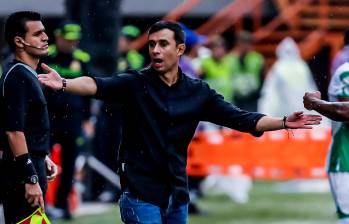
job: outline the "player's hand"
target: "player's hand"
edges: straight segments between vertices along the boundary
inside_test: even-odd
[[[303,114],[302,110],[301,112],[296,112],[291,115],[287,117],[286,122],[286,127],[292,129],[312,129],[312,126],[309,125],[317,125],[321,123],[322,117],[318,115],[307,114]]]
[[[25,197],[29,204],[33,207],[39,206],[44,212],[45,206],[44,208],[44,203],[43,194],[41,189],[39,183],[35,183],[37,184],[25,184]]]
[[[62,79],[60,75],[53,69],[47,65],[43,63],[42,62],[41,67],[48,73],[46,74],[39,74],[38,77],[40,83],[55,90],[61,90],[63,86]]]
[[[49,156],[46,156],[45,161],[46,168],[47,172],[47,177],[48,181],[50,181],[54,180],[57,176],[58,172],[58,168],[56,164],[51,160]]]
[[[316,106],[316,101],[321,100],[321,93],[318,91],[314,91],[316,92],[306,92],[303,98],[303,103],[305,108],[309,110],[313,110]]]

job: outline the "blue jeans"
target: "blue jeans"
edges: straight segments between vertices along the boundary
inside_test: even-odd
[[[124,223],[129,224],[184,224],[188,223],[188,205],[186,204],[178,207],[174,207],[172,201],[170,197],[168,208],[167,209],[163,209],[158,206],[143,201],[139,199],[134,196],[127,190],[122,193],[119,201],[121,218]]]

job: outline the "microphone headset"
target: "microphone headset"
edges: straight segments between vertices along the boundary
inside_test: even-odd
[[[26,47],[30,47],[35,49],[39,49],[40,50],[44,48],[42,47],[38,47],[30,44],[26,42],[22,39],[21,41]]]

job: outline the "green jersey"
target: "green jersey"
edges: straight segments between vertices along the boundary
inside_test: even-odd
[[[349,172],[349,123],[343,122],[333,122],[332,130],[333,134],[332,141],[328,155],[327,168],[329,172]],[[338,68],[335,72],[332,78],[328,89],[328,93],[330,101],[338,101],[342,100],[349,99],[349,63],[347,62]]]

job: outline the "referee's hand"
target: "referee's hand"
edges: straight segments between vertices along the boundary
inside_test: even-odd
[[[25,184],[25,197],[30,205],[33,207],[39,206],[44,212],[44,203],[43,194],[39,184],[37,183],[35,184]]]
[[[51,160],[49,156],[46,156],[45,159],[46,169],[47,173],[47,177],[48,181],[53,181],[57,176],[58,172],[58,168],[56,164]]]

